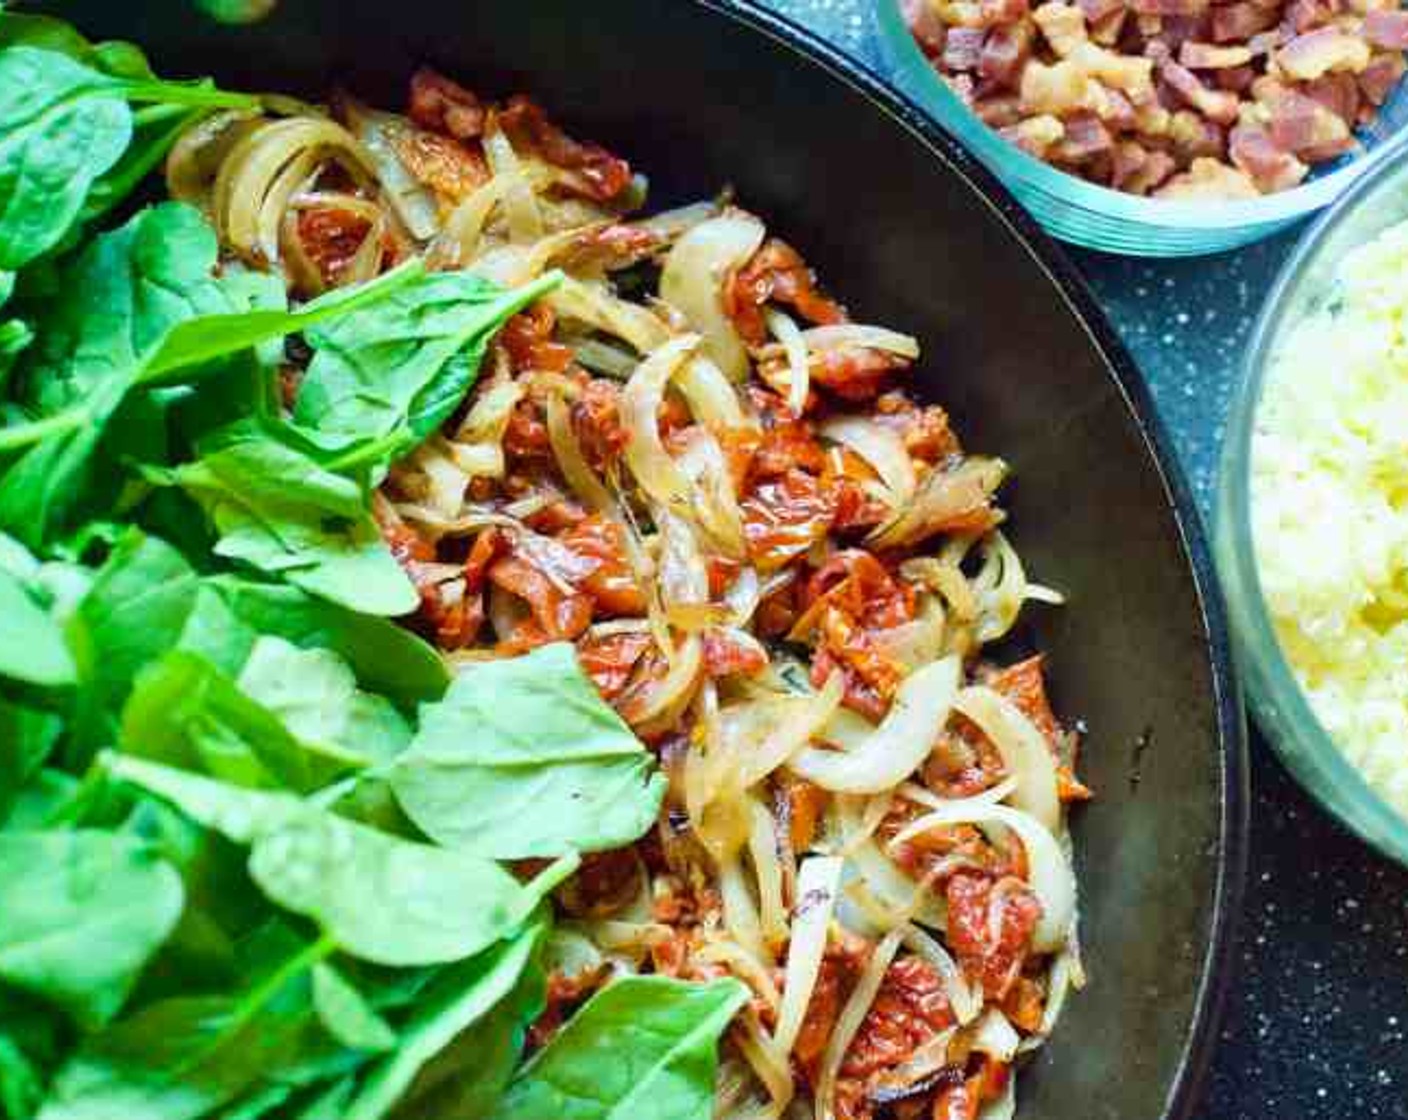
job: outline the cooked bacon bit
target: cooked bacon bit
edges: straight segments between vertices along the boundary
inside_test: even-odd
[[[1099,23],[1114,14],[1122,13],[1126,10],[1123,0],[1078,0],[1079,6],[1084,14],[1088,23],[1092,25]]]
[[[710,676],[718,677],[740,674],[753,675],[765,669],[768,664],[767,656],[761,649],[738,641],[721,630],[710,628],[703,633],[702,640],[705,673]]]
[[[1092,114],[1075,114],[1066,119],[1064,138],[1057,148],[1057,155],[1062,161],[1076,163],[1110,152],[1113,146],[1113,138],[1103,122]]]
[[[750,556],[761,569],[774,570],[804,552],[825,535],[835,517],[834,501],[813,476],[792,468],[776,479],[760,482],[740,504]]]
[[[629,164],[598,145],[576,141],[554,124],[542,108],[526,96],[516,94],[498,115],[498,122],[515,145],[534,151],[545,161],[570,174],[562,185],[572,193],[603,204],[622,194],[631,184],[632,174]]]
[[[1259,189],[1266,191],[1285,189],[1302,180],[1308,172],[1307,166],[1290,153],[1281,148],[1266,130],[1253,126],[1239,126],[1231,132],[1229,151],[1233,163],[1250,177]]]
[[[933,4],[926,0],[902,0],[902,13],[911,32],[926,55],[931,58],[939,56],[943,52],[946,30],[946,25]]]
[[[1398,51],[1408,50],[1408,11],[1396,10],[1372,10],[1366,13],[1363,28],[1365,38],[1372,46]]]
[[[1223,128],[1191,111],[1181,110],[1174,114],[1169,133],[1175,151],[1181,159],[1189,161],[1200,156],[1220,157],[1224,151],[1226,140]]]
[[[1298,36],[1281,48],[1276,57],[1279,65],[1291,78],[1308,81],[1316,79],[1331,71],[1346,70],[1357,73],[1363,71],[1370,62],[1371,52],[1366,42],[1335,27],[1323,27]]]
[[[1218,6],[1213,9],[1211,17],[1211,32],[1213,40],[1220,44],[1225,44],[1250,40],[1254,36],[1275,26],[1277,21],[1276,9],[1245,2]]]
[[[627,632],[596,638],[587,636],[580,640],[577,647],[578,659],[585,673],[592,679],[603,699],[613,703],[627,687],[638,662],[653,643],[651,636],[644,632]]]
[[[1252,60],[1252,52],[1244,46],[1222,46],[1189,40],[1182,43],[1179,52],[1179,60],[1183,66],[1196,70],[1220,70],[1244,66]]]
[[[579,589],[594,600],[596,617],[641,616],[646,610],[645,596],[627,559],[623,529],[619,524],[599,514],[593,514],[576,523],[557,539],[573,553],[594,562],[593,570],[578,583]]]
[[[812,324],[829,324],[843,322],[846,318],[845,309],[817,291],[815,275],[794,248],[779,239],[770,237],[751,259],[726,279],[723,289],[723,307],[744,339],[751,345],[761,345],[766,341],[767,332],[762,313],[763,305],[773,301],[789,305]]]
[[[999,27],[988,36],[983,45],[979,61],[978,72],[985,82],[1001,88],[1018,89],[1021,71],[1031,55],[1032,35],[1026,23],[1008,27]]]
[[[317,269],[325,287],[336,287],[351,264],[371,231],[371,223],[367,218],[336,206],[310,206],[296,211],[297,234],[305,254]]]
[[[1271,105],[1270,136],[1277,147],[1301,156],[1325,152],[1338,146],[1342,151],[1351,141],[1348,124],[1339,115],[1316,100],[1287,89],[1275,97]]]
[[[574,918],[605,918],[618,911],[633,900],[640,885],[639,864],[633,848],[627,848],[584,854],[579,869],[553,892],[554,900],[565,913]]]
[[[1225,125],[1235,122],[1238,118],[1240,101],[1238,97],[1225,91],[1210,90],[1189,69],[1168,59],[1160,67],[1160,76],[1176,93],[1186,103],[1212,120]]]
[[[1398,54],[1379,54],[1374,57],[1364,71],[1358,75],[1358,84],[1364,95],[1365,99],[1375,106],[1383,105],[1402,79],[1408,66],[1403,56]]]
[[[942,979],[932,965],[917,956],[905,956],[894,961],[887,970],[875,1000],[847,1052],[841,1071],[842,1079],[869,1081],[908,1060],[918,1048],[956,1022],[946,995]]]
[[[412,120],[424,128],[441,131],[460,140],[472,140],[482,136],[485,122],[485,111],[475,94],[428,68],[421,68],[412,76],[408,112]]]
[[[520,652],[550,641],[576,638],[586,630],[592,619],[593,601],[587,594],[566,594],[542,572],[522,557],[515,554],[495,562],[487,573],[490,582],[526,602],[531,612],[531,620],[521,625],[515,633],[502,639],[505,649]]]
[[[555,314],[545,302],[539,302],[509,319],[497,337],[497,341],[507,350],[514,373],[530,370],[562,372],[570,366],[574,355],[569,347],[553,342],[551,338],[555,325]]]
[[[1358,121],[1363,98],[1355,76],[1347,73],[1329,74],[1314,82],[1306,83],[1304,87],[1306,95],[1331,112],[1349,127],[1355,126]]]
[[[396,154],[415,178],[452,202],[458,201],[489,180],[491,176],[482,152],[468,148],[457,140],[429,131],[405,129],[392,134],[392,142]]]
[[[1135,0],[1131,5],[1134,11],[1146,15],[1153,15],[1167,17],[1194,17],[1204,15],[1209,9],[1211,0]]]
[[[959,874],[949,879],[945,891],[949,917],[948,940],[965,974],[982,988],[987,998],[1001,1002],[1016,982],[1027,954],[1031,935],[1041,916],[1041,905],[1027,887],[1017,879],[1009,878],[996,881],[975,875]]]
[[[942,57],[943,64],[952,71],[969,71],[978,70],[987,33],[983,28],[954,27],[949,30],[946,40]]]
[[[1088,38],[1085,17],[1080,7],[1055,0],[1049,0],[1033,12],[1032,19],[1057,56],[1064,58],[1069,56]]]
[[[794,1059],[808,1081],[815,1087],[821,1061],[842,1006],[869,958],[871,947],[864,939],[834,927],[826,947],[817,977],[793,1051]]]

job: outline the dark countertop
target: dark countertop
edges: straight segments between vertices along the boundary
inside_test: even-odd
[[[1384,859],[1339,827],[1303,794],[1255,732],[1251,744],[1253,798],[1250,870],[1235,976],[1208,1094],[1198,1120],[1408,1120],[1408,871]],[[1071,251],[1145,375],[1203,514],[1209,513],[1227,408],[1250,324],[1297,234],[1291,233],[1234,253],[1191,261],[1156,262]],[[868,0],[770,0],[781,9],[878,69],[882,68]]]

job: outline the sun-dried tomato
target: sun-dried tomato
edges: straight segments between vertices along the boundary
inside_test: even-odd
[[[1045,996],[1041,985],[1027,977],[1021,976],[1009,991],[1002,1003],[1002,1010],[1011,1023],[1019,1029],[1028,1033],[1035,1032],[1040,1026],[1044,1016]]]
[[[789,844],[794,852],[803,852],[809,849],[816,835],[821,818],[829,799],[829,794],[823,788],[803,779],[788,775],[786,771],[779,771],[777,776],[779,814],[788,831]]]
[[[845,309],[817,291],[815,275],[795,249],[780,239],[770,237],[746,263],[727,278],[723,291],[724,310],[746,341],[753,345],[761,345],[768,336],[762,309],[769,301],[788,304],[809,321],[816,324],[829,324],[846,321]]]
[[[727,632],[711,627],[702,634],[702,641],[705,673],[710,676],[717,677],[739,674],[756,674],[767,667],[768,660],[765,652],[752,645],[746,645],[732,637]]]
[[[620,386],[604,378],[594,378],[586,382],[571,409],[571,416],[576,434],[584,456],[589,464],[598,471],[603,471],[619,460],[630,438],[620,414]]]
[[[662,241],[659,235],[642,226],[623,223],[613,223],[605,226],[591,227],[573,241],[560,260],[561,266],[575,273],[626,269],[646,259],[662,248]]]
[[[461,140],[477,139],[484,133],[485,111],[475,94],[433,70],[423,67],[415,72],[410,83],[408,114],[413,121],[425,128],[440,131]]]
[[[844,931],[834,931],[829,938],[798,1036],[793,1049],[793,1057],[808,1082],[815,1086],[819,1072],[819,1067],[843,1005],[870,956],[871,946],[864,939]]]
[[[917,956],[905,956],[893,962],[887,970],[876,998],[848,1050],[840,1073],[843,1078],[867,1078],[904,1062],[922,1045],[956,1021],[946,995],[942,979],[932,965]]]
[[[559,907],[569,916],[577,918],[603,918],[615,913],[632,901],[640,884],[640,864],[632,848],[630,847],[585,854],[577,871],[553,892],[553,896]]]
[[[640,616],[646,611],[645,596],[627,559],[622,528],[619,524],[598,514],[593,514],[576,523],[557,539],[575,554],[597,561],[594,570],[579,582],[579,589],[594,600],[596,617]]]
[[[639,661],[653,643],[652,637],[644,631],[632,631],[599,637],[587,636],[580,640],[577,647],[578,659],[585,673],[592,679],[603,699],[614,703],[629,683]]]
[[[845,612],[875,629],[890,628],[912,620],[916,610],[916,595],[911,586],[899,580],[871,553],[863,549],[851,548],[837,553],[813,573],[806,585],[804,600],[808,606],[827,595],[829,605]]]
[[[985,876],[958,874],[949,879],[945,891],[949,920],[948,935],[950,945],[966,975],[981,986],[987,998],[1001,1002],[1015,983],[1028,952],[1031,935],[1041,916],[1041,905],[1026,885],[1015,879],[992,880]]]
[[[835,515],[834,502],[812,475],[793,469],[780,477],[757,484],[740,504],[750,556],[760,568],[767,570],[778,568],[807,550],[826,535]]]
[[[823,387],[842,399],[851,402],[869,401],[878,395],[894,374],[909,369],[912,361],[891,352],[860,346],[843,346],[813,354],[808,365],[812,383]]]
[[[596,968],[586,969],[570,977],[559,970],[554,970],[548,977],[543,1011],[528,1030],[528,1047],[535,1050],[547,1045],[564,1023],[572,1011],[609,978],[609,967],[604,964]]]
[[[492,178],[487,163],[477,144],[472,148],[454,138],[431,131],[407,128],[390,133],[390,141],[397,157],[415,178],[452,203],[461,200]]]
[[[826,469],[826,453],[816,439],[811,422],[788,418],[779,420],[765,426],[753,449],[746,479],[764,479],[776,477],[797,469],[819,475]]]
[[[883,650],[872,633],[846,613],[829,605],[821,614],[817,652],[812,664],[811,682],[819,688],[837,668],[843,672],[845,688],[843,704],[876,722],[886,714],[903,675],[903,666]]]
[[[524,95],[515,95],[498,114],[498,122],[515,146],[533,151],[547,162],[567,172],[566,182],[559,184],[571,193],[599,202],[607,202],[622,194],[631,183],[632,173],[628,163],[597,144],[580,142],[570,137],[557,126],[540,106]]]
[[[878,424],[894,429],[901,437],[909,454],[915,458],[930,463],[936,463],[961,453],[961,446],[950,426],[947,412],[938,405],[918,406],[902,392],[892,390],[876,398],[874,418]]]
[[[1036,727],[1054,748],[1061,733],[1045,691],[1043,667],[1044,657],[1037,655],[980,678],[988,686],[1012,702]]]
[[[498,335],[498,340],[507,350],[512,368],[515,373],[533,370],[561,373],[571,365],[573,354],[571,348],[551,340],[556,317],[547,303],[539,302],[522,312],[510,318]]]
[[[519,632],[510,636],[504,643],[512,649],[518,651],[551,641],[577,638],[590,624],[592,615],[592,599],[584,594],[566,594],[542,572],[520,556],[512,555],[496,561],[488,570],[488,580],[512,595],[525,601],[531,613],[531,622],[519,627]]]
[[[932,829],[901,844],[891,844],[893,838],[922,814],[921,808],[910,803],[902,803],[895,806],[882,821],[877,834],[896,863],[914,877],[942,885],[952,876],[962,873],[975,873],[990,877],[998,877],[1017,871],[1009,851],[993,845],[980,830],[968,825],[956,825]]]
[[[371,221],[365,217],[337,206],[310,206],[298,210],[296,220],[298,237],[305,254],[316,268],[325,287],[336,287],[356,256],[371,230]]]

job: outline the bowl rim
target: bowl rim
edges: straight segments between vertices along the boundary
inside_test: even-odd
[[[1314,711],[1276,635],[1260,577],[1251,518],[1251,452],[1256,419],[1268,379],[1275,345],[1289,321],[1301,281],[1336,231],[1375,195],[1384,181],[1401,174],[1408,163],[1407,134],[1388,146],[1391,154],[1360,180],[1310,228],[1281,267],[1255,324],[1242,363],[1242,383],[1232,402],[1220,465],[1215,527],[1216,551],[1230,609],[1239,666],[1247,679],[1253,709],[1273,748],[1305,789],[1346,827],[1387,856],[1408,867],[1408,822],[1390,807],[1338,747]],[[1305,749],[1293,751],[1273,730],[1276,721]],[[1270,717],[1276,710],[1286,717],[1279,722]]]
[[[879,0],[875,8],[882,38],[894,54],[895,66],[918,85],[933,103],[933,112],[989,165],[1001,167],[1000,175],[1025,188],[1058,198],[1069,206],[1121,221],[1179,230],[1232,232],[1252,226],[1272,229],[1308,216],[1334,203],[1363,176],[1383,162],[1394,143],[1390,141],[1360,154],[1340,168],[1285,191],[1249,200],[1230,200],[1214,204],[1156,199],[1129,194],[1087,181],[1049,165],[1008,142],[976,117],[935,73],[909,31],[900,10],[900,0]]]
[[[1240,684],[1234,671],[1227,613],[1202,520],[1166,430],[1139,369],[1073,263],[996,176],[944,125],[864,62],[824,40],[798,22],[753,0],[693,0],[698,6],[736,20],[818,66],[856,92],[946,162],[995,213],[1023,249],[1044,272],[1089,335],[1144,442],[1169,501],[1168,509],[1188,566],[1201,619],[1209,665],[1221,766],[1221,831],[1207,952],[1194,1002],[1191,1027],[1164,1106],[1163,1120],[1189,1120],[1201,1101],[1226,1000],[1233,981],[1232,964],[1246,878],[1250,823],[1246,727]]]

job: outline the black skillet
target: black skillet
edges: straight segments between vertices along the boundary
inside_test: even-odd
[[[1136,369],[1073,270],[1006,193],[949,135],[871,75],[794,25],[751,4],[710,0],[285,0],[270,21],[243,29],[221,29],[193,15],[192,0],[47,4],[94,35],[136,38],[165,74],[213,74],[232,86],[318,93],[337,83],[388,106],[400,106],[410,70],[427,61],[484,93],[531,91],[578,134],[605,142],[652,176],[656,203],[708,195],[727,183],[809,258],[859,318],[916,333],[926,346],[918,385],[949,408],[969,448],[1001,452],[1016,472],[1005,496],[1013,537],[1033,577],[1066,591],[1067,608],[1035,608],[1017,641],[1048,652],[1058,710],[1089,727],[1081,774],[1098,794],[1076,823],[1083,940],[1091,981],[1019,1084],[1019,1115],[1030,1120],[1184,1120],[1196,1105],[1231,967],[1232,927],[1240,899],[1246,849],[1246,765],[1241,708],[1230,665],[1222,610],[1197,514]]]

